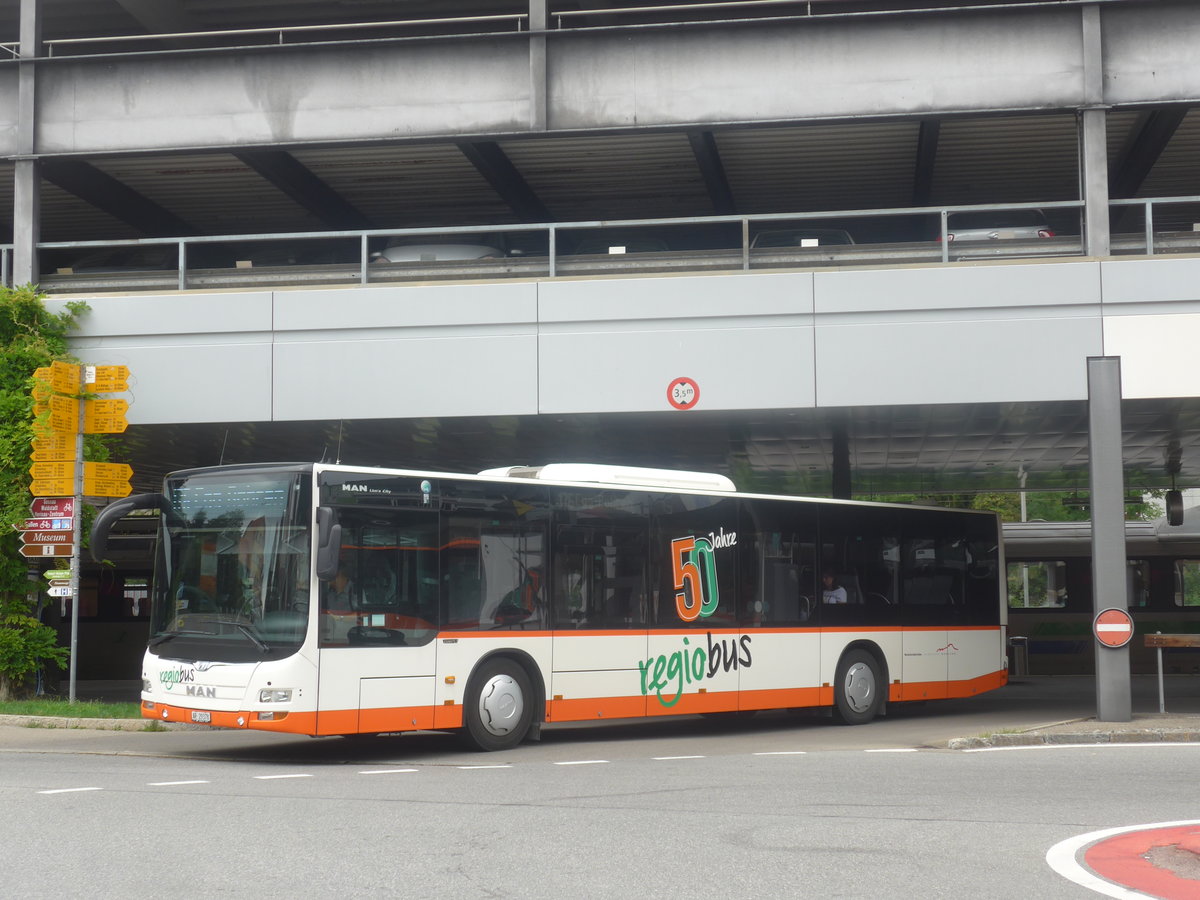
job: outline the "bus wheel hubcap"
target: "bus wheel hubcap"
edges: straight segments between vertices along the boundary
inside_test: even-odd
[[[845,693],[847,702],[854,712],[861,713],[869,709],[872,703],[875,690],[874,678],[870,667],[863,663],[856,663],[849,668],[846,675]]]
[[[495,675],[484,684],[480,699],[480,712],[483,725],[491,734],[504,735],[511,731],[523,714],[524,700],[519,686],[514,679],[507,675]]]

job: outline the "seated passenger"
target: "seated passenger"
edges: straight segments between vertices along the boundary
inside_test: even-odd
[[[836,583],[835,576],[831,570],[825,569],[822,574],[823,590],[823,602],[833,604],[846,604],[848,600],[846,589]]]

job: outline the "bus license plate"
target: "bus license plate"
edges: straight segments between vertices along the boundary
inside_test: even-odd
[[[194,723],[211,723],[211,713],[204,711],[191,711],[191,721]]]

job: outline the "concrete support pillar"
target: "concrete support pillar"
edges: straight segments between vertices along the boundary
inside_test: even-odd
[[[13,242],[14,246],[12,280],[15,285],[35,282],[38,276],[37,243],[40,238],[40,179],[38,162],[35,158],[36,94],[35,59],[41,52],[41,0],[21,0],[18,75],[17,156],[14,167]]]
[[[1110,254],[1110,229],[1109,186],[1106,120],[1107,111],[1104,102],[1103,46],[1100,12],[1098,6],[1086,6],[1082,10],[1084,101],[1078,117],[1078,132],[1080,195],[1085,204],[1083,223],[1083,246],[1086,256],[1105,257]]]
[[[1090,498],[1092,528],[1092,571],[1094,616],[1109,608],[1128,609],[1128,594],[1126,582],[1120,362],[1119,357],[1092,357],[1087,360],[1088,372]],[[1101,645],[1095,641],[1097,717],[1102,722],[1127,722],[1132,720],[1129,646],[1114,648]]]
[[[534,131],[544,131],[548,128],[547,116],[547,54],[545,33],[548,23],[548,0],[529,0],[529,27],[531,32],[529,40],[530,92],[530,129]]]

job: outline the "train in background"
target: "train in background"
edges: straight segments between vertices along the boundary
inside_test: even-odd
[[[1095,672],[1095,651],[1090,522],[1035,522],[1003,524],[1008,586],[1008,626],[1014,675],[1087,675]],[[1145,648],[1144,635],[1159,632],[1170,634],[1200,632],[1200,506],[1185,511],[1182,525],[1172,527],[1165,518],[1149,522],[1126,522],[1126,584],[1136,632],[1129,646],[1132,674],[1155,674],[1158,670],[1157,650]],[[1164,674],[1200,674],[1200,650],[1187,648],[1163,649]]]

